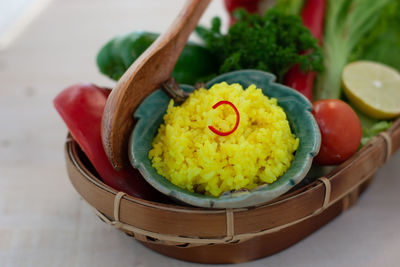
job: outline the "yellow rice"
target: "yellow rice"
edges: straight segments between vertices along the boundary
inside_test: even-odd
[[[245,188],[250,190],[265,183],[272,183],[285,173],[294,157],[293,153],[298,149],[299,140],[291,131],[284,110],[277,105],[277,100],[263,95],[262,91],[253,84],[243,91],[242,85],[222,83],[213,85],[209,90],[203,89],[198,89],[180,106],[174,106],[173,99],[169,104],[164,121],[152,143],[153,147],[149,153],[152,164],[159,174],[178,186],[194,192],[218,197],[221,193]],[[240,116],[240,122],[236,131],[227,136],[220,136],[212,132],[207,126],[211,125],[218,130],[225,132],[230,130],[234,127],[236,120],[236,114],[230,105],[222,105],[215,109],[211,107],[222,99],[232,102],[238,109]]]

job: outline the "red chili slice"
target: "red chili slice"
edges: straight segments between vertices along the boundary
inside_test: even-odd
[[[223,132],[216,129],[212,126],[208,126],[209,129],[216,134],[222,136],[227,136],[233,133],[238,127],[240,119],[240,116],[238,110],[234,104],[229,101],[222,100],[224,101],[220,101],[213,106],[212,108],[215,109],[221,105],[226,104],[231,106],[234,110],[236,114],[236,121],[235,125],[232,130],[231,130],[227,132]]]

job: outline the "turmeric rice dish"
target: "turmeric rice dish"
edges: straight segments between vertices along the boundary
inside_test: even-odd
[[[149,156],[153,166],[159,174],[178,186],[193,192],[218,197],[224,192],[240,190],[245,188],[250,190],[260,185],[273,183],[288,170],[299,145],[299,139],[292,133],[284,110],[278,105],[276,98],[268,98],[254,85],[250,85],[245,91],[240,84],[228,84],[224,82],[214,85],[208,90],[202,88],[194,91],[186,101],[180,106],[174,106],[173,100],[170,101],[163,123],[153,141]],[[236,121],[240,121],[236,130],[225,136],[217,134],[210,130],[210,125],[222,132],[228,132],[234,128]],[[212,107],[222,100],[231,102],[237,109],[237,115],[231,105],[221,105],[217,108]]]

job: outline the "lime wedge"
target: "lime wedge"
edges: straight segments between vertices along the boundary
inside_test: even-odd
[[[345,67],[342,73],[342,80],[345,94],[353,105],[369,116],[379,119],[389,119],[400,115],[400,73],[396,70],[388,66],[379,63],[368,61],[358,61],[349,64]]]

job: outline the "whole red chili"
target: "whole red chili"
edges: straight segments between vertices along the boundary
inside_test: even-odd
[[[320,44],[322,42],[326,0],[307,0],[304,5],[301,16],[304,26],[309,29],[313,36],[318,39]],[[286,74],[284,80],[284,84],[290,87],[295,89],[301,93],[308,98],[311,103],[313,92],[314,82],[317,72],[305,72],[301,70],[298,64],[290,69]]]
[[[216,134],[222,136],[226,136],[232,134],[238,127],[240,120],[240,116],[238,110],[234,104],[229,101],[222,100],[224,101],[220,101],[213,106],[212,108],[215,109],[221,105],[226,104],[231,106],[234,110],[236,114],[236,120],[235,125],[232,130],[231,130],[227,132],[223,132],[216,129],[212,126],[208,126],[209,129]]]

